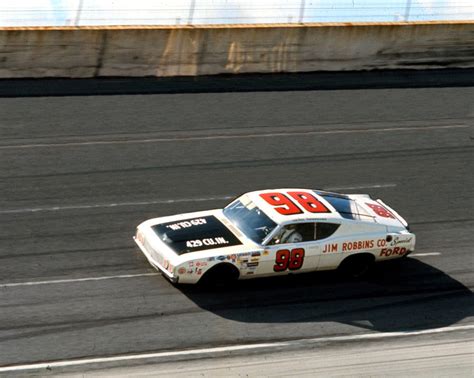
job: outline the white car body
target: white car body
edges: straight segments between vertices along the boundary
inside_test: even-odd
[[[236,199],[223,209],[217,209],[150,219],[138,225],[134,240],[152,265],[161,271],[173,283],[196,284],[210,269],[219,264],[230,264],[239,270],[239,279],[336,269],[349,256],[368,254],[375,261],[399,258],[411,253],[415,247],[415,235],[409,231],[406,221],[380,200],[373,200],[367,195],[357,194],[347,195],[307,189],[275,189],[249,192]],[[290,227],[306,233],[303,241],[285,243],[281,233],[288,232]],[[244,229],[238,223],[242,214],[252,220],[264,221],[267,226]]]

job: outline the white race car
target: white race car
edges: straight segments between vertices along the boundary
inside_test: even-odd
[[[374,262],[402,257],[412,252],[415,246],[415,235],[409,231],[406,221],[398,214],[380,200],[372,200],[369,195],[358,194],[346,195],[318,190],[298,189],[277,189],[250,192],[238,197],[223,209],[218,209],[156,218],[145,221],[138,226],[134,240],[152,265],[161,271],[173,283],[194,284],[200,281],[213,282],[323,270],[340,269],[355,277],[363,275]]]

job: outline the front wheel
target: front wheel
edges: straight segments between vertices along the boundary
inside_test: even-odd
[[[240,273],[238,269],[233,265],[229,263],[220,263],[212,268],[204,274],[204,276],[200,279],[199,283],[207,287],[222,287],[227,286],[236,281],[239,277]]]

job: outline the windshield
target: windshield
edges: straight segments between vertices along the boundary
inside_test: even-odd
[[[249,238],[256,243],[261,244],[267,235],[271,233],[277,225],[277,224],[273,221],[251,201],[244,198],[240,198],[227,206],[223,211],[224,215]]]

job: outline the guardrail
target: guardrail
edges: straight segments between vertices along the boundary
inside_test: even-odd
[[[227,74],[362,70],[383,69],[416,69],[474,67],[474,22],[427,22],[419,23],[308,24],[177,27],[4,28],[0,32],[0,78],[26,77],[168,76],[187,76]]]
[[[25,0],[17,0],[9,2],[5,1],[0,4],[0,26],[81,26],[104,25],[175,25],[297,23],[332,22],[373,22],[451,20],[474,20],[474,3],[470,0],[392,0],[388,2],[381,0],[262,0],[257,2],[250,0],[133,0],[118,0],[113,2],[106,0],[59,0],[51,1]]]

